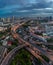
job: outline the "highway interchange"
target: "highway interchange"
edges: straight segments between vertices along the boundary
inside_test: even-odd
[[[24,24],[27,22],[24,22],[20,24],[19,25],[15,25],[15,26],[11,28],[11,32],[14,38],[18,39],[20,44],[20,45],[21,46],[17,47],[11,51],[9,53],[4,59],[2,63],[0,64],[3,65],[8,65],[8,62],[9,60],[15,52],[24,47],[25,47],[25,49],[29,51],[32,55],[38,59],[39,58],[42,62],[43,65],[51,65],[43,59],[40,55],[41,54],[42,54],[49,58],[49,59],[53,64],[53,55],[47,54],[49,53],[40,47],[35,44],[38,42],[35,42],[35,43],[30,40],[31,41],[27,41],[22,38],[16,31],[17,30]],[[37,52],[38,52],[38,53],[37,54]]]
[[[15,55],[16,51],[18,51],[22,48],[26,46],[26,44],[22,45],[21,45],[15,48],[11,51],[10,51],[2,62],[1,65],[9,65],[11,58],[12,60],[13,55]]]

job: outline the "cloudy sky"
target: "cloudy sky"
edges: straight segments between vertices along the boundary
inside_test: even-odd
[[[0,17],[4,16],[8,16],[12,15],[13,17],[13,15],[22,16],[41,16],[39,15],[44,16],[51,16],[52,15],[53,17],[53,0],[0,0]]]

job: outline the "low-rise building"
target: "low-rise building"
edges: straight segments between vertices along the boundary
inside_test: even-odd
[[[46,28],[44,29],[47,35],[49,34],[50,36],[53,32],[53,20],[52,22],[42,23],[41,23],[43,28]]]
[[[7,27],[0,27],[0,31],[4,31],[7,30]]]

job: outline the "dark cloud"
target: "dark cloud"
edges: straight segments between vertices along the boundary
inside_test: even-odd
[[[53,13],[53,2],[52,0],[46,0],[48,1],[44,0],[0,0],[0,15],[8,15],[6,14],[11,15],[17,15],[17,14],[21,16],[24,15],[38,14],[41,13]],[[51,7],[52,9],[52,10],[50,9]],[[48,8],[48,9],[47,10],[47,8]]]

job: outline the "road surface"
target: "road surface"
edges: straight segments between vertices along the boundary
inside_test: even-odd
[[[26,44],[22,45],[21,45],[15,48],[7,54],[7,55],[2,62],[1,65],[9,65],[9,62],[12,58],[16,51],[18,51],[22,48],[26,46]]]

